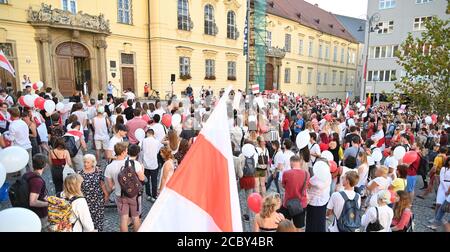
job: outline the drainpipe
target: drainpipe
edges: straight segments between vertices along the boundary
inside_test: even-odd
[[[148,41],[149,59],[149,79],[150,87],[153,91],[152,73],[152,65],[151,48],[151,44],[150,37],[151,39],[150,26],[151,19],[150,16],[150,1],[152,0],[148,0],[148,36]]]

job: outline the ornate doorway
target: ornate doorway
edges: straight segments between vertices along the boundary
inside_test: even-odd
[[[64,42],[57,46],[56,50],[57,60],[57,81],[60,93],[66,97],[71,95],[76,90],[83,91],[83,93],[91,93],[91,81],[90,58],[89,51],[81,44],[73,42]],[[84,83],[87,83],[87,90],[84,90]]]

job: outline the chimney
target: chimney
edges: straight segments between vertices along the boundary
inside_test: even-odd
[[[317,3],[313,5],[316,7],[320,7],[319,6]]]

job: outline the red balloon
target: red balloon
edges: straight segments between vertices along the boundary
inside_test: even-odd
[[[259,213],[262,207],[262,198],[260,194],[258,193],[254,193],[250,194],[247,200],[248,206],[254,213]]]
[[[35,99],[34,103],[35,107],[41,110],[45,109],[44,108],[45,99],[41,97],[39,97]]]
[[[351,109],[348,113],[349,116],[352,117],[353,117],[355,112],[352,110]]]
[[[436,123],[437,121],[437,116],[438,115],[434,114],[431,116],[433,123]]]
[[[329,145],[325,143],[320,143],[319,145],[321,152],[325,151],[329,149]]]
[[[338,168],[336,162],[333,160],[329,160],[331,161],[328,161],[330,168],[330,173],[332,173],[336,172]]]
[[[332,118],[331,114],[326,114],[324,117],[325,120],[329,122],[333,119]]]
[[[32,87],[34,90],[38,90],[39,88],[37,85],[37,83],[33,83],[32,86]]]
[[[169,114],[164,114],[162,118],[162,124],[167,127],[167,128],[171,126],[172,122],[172,116]]]
[[[418,157],[418,156],[417,152],[413,151],[410,151],[406,152],[406,153],[403,158],[403,163],[410,164],[416,161]]]
[[[24,96],[20,96],[18,100],[18,102],[22,107],[26,107],[27,106],[24,100]]]

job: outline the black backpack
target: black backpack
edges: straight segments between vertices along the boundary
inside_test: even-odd
[[[25,176],[22,176],[10,187],[8,192],[10,201],[12,206],[15,207],[29,208],[30,207],[29,202],[29,197],[30,193],[29,188],[29,182],[31,179],[38,178],[39,176],[35,174],[34,174],[25,179]]]
[[[121,192],[122,196],[127,196],[125,197],[132,198],[138,196],[142,189],[142,184],[138,177],[135,169],[135,165],[134,160],[131,160],[127,159],[124,165],[118,175],[118,181],[121,187]]]
[[[337,225],[339,232],[360,232],[361,224],[361,218],[360,207],[358,206],[359,194],[356,193],[354,199],[352,200],[349,199],[344,191],[341,191],[340,194],[343,198],[345,202],[340,216],[337,220]]]
[[[255,161],[253,156],[251,157],[245,157],[245,164],[243,170],[243,176],[245,177],[249,177],[254,176],[256,172],[255,165]]]
[[[65,137],[64,135],[65,146],[66,144],[66,149],[67,149],[69,153],[71,158],[75,157],[76,156],[78,152],[81,147],[81,143],[79,147],[76,146],[75,136],[70,136],[66,135]]]

